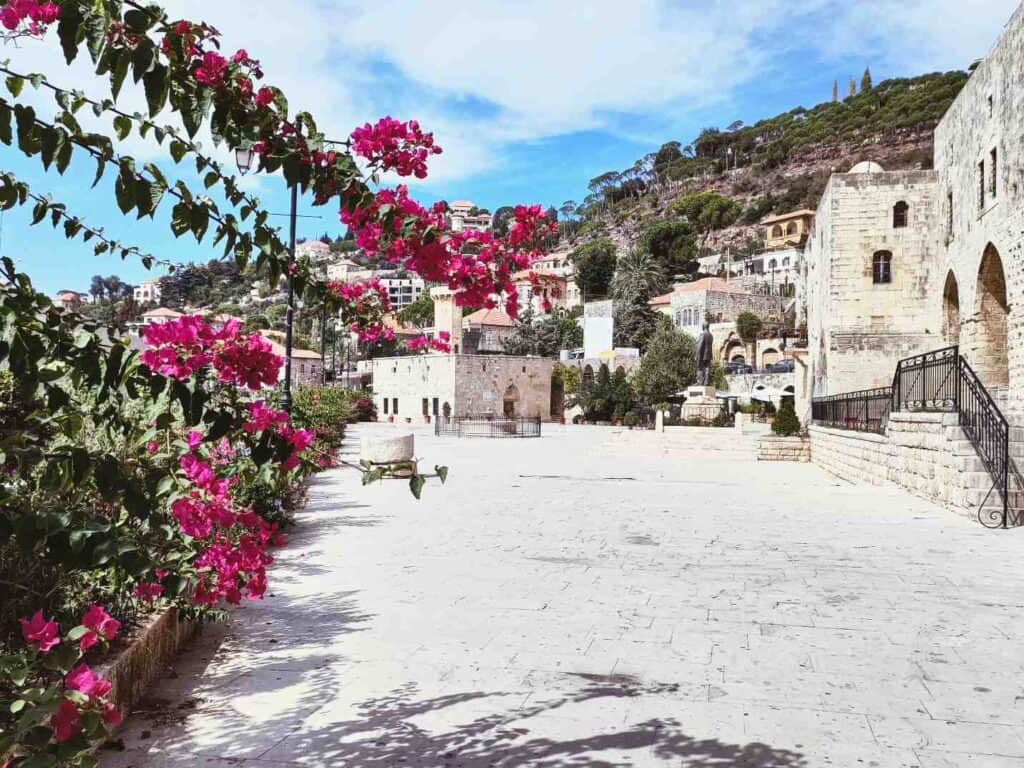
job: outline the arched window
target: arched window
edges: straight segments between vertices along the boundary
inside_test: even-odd
[[[677,311],[675,317],[677,327],[682,327],[685,323],[685,313],[681,311]]]
[[[896,203],[893,209],[893,228],[906,228],[908,221],[909,206],[904,200]]]
[[[776,259],[771,259],[769,262],[769,269],[774,271],[777,267],[777,263]]]
[[[892,254],[888,251],[882,250],[876,252],[873,256],[873,281],[875,284],[892,283],[892,278],[891,266]]]
[[[784,257],[782,260],[782,267],[784,268],[789,266],[790,262],[790,261],[789,257]]]
[[[771,231],[771,237],[780,237],[783,235],[783,231],[780,225],[775,225]]]
[[[786,232],[787,235],[795,235],[798,231],[798,227],[796,222],[791,222],[787,225]]]

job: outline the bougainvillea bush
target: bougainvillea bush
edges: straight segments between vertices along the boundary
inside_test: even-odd
[[[307,474],[333,461],[329,451],[337,436],[305,428],[299,419],[315,419],[319,405],[301,406],[295,421],[277,407],[272,392],[282,364],[262,338],[244,333],[233,322],[218,328],[190,315],[146,331],[142,352],[54,305],[6,260],[0,262],[0,469],[0,572],[33,576],[4,580],[0,628],[0,768],[33,768],[96,764],[87,752],[120,717],[109,701],[110,685],[93,667],[132,613],[146,606],[175,606],[189,616],[209,616],[227,604],[263,597],[285,506]],[[366,342],[387,338],[386,297],[373,282],[344,288],[322,281],[285,246],[268,212],[195,138],[203,130],[224,153],[252,149],[258,170],[336,210],[364,252],[451,288],[459,305],[496,307],[519,313],[513,274],[529,267],[555,225],[538,206],[517,206],[507,234],[447,231],[444,205],[421,206],[404,186],[380,187],[381,173],[422,179],[439,146],[415,121],[384,118],[356,129],[345,142],[328,142],[310,112],[292,110],[283,91],[265,81],[259,60],[246,51],[221,52],[219,31],[200,21],[170,18],[160,6],[128,0],[0,0],[0,36],[26,47],[49,35],[59,41],[62,54],[45,73],[18,71],[15,46],[11,62],[0,63],[6,93],[0,97],[0,141],[56,175],[82,163],[95,170],[94,187],[110,173],[114,200],[124,216],[168,222],[174,236],[212,243],[241,268],[251,264],[274,286],[287,274],[298,297],[333,314]],[[178,266],[117,239],[9,172],[0,172],[0,210],[31,208],[31,223],[49,225],[93,250],[172,269]],[[58,69],[86,56],[95,70],[94,94],[60,87]],[[122,151],[128,138],[151,141],[166,151],[166,162],[141,162]],[[144,92],[146,113],[127,112],[117,105],[125,87]],[[417,341],[423,349],[441,350],[446,339]],[[424,478],[414,474],[409,485],[418,497]],[[52,107],[37,109],[42,97],[53,97]],[[26,86],[40,92],[22,99]]]

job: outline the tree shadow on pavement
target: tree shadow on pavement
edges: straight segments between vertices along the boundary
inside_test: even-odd
[[[262,757],[267,760],[312,759],[316,765],[358,766],[362,768],[507,768],[526,766],[533,768],[623,768],[657,762],[677,768],[807,768],[803,754],[758,743],[732,744],[713,738],[701,738],[684,732],[684,725],[672,717],[649,718],[627,725],[610,724],[596,732],[560,738],[544,734],[545,730],[593,731],[594,725],[573,719],[572,706],[601,699],[657,697],[669,711],[673,705],[672,694],[679,686],[664,684],[645,684],[632,677],[578,675],[587,683],[577,690],[553,696],[545,700],[478,716],[453,726],[434,729],[416,724],[413,719],[441,715],[443,710],[472,702],[477,709],[487,704],[484,700],[506,694],[474,692],[419,698],[416,684],[403,685],[387,696],[362,702],[354,707],[358,717],[319,728],[301,728]]]

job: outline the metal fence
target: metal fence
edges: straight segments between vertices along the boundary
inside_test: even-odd
[[[812,402],[812,421],[825,426],[867,432],[884,433],[886,427],[893,398],[891,388],[878,388],[814,398]]]
[[[501,438],[528,438],[541,436],[541,419],[537,417],[501,417],[486,415],[448,418],[440,417],[435,420],[435,435],[442,436]]]
[[[900,360],[897,366],[892,388],[893,410],[900,411],[954,411],[958,409],[960,392],[959,381],[959,358],[958,347],[953,346]]]

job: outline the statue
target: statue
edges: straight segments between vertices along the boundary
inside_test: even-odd
[[[697,370],[697,384],[707,387],[713,355],[713,347],[714,341],[709,329],[709,325],[705,322],[698,344],[696,352]]]

